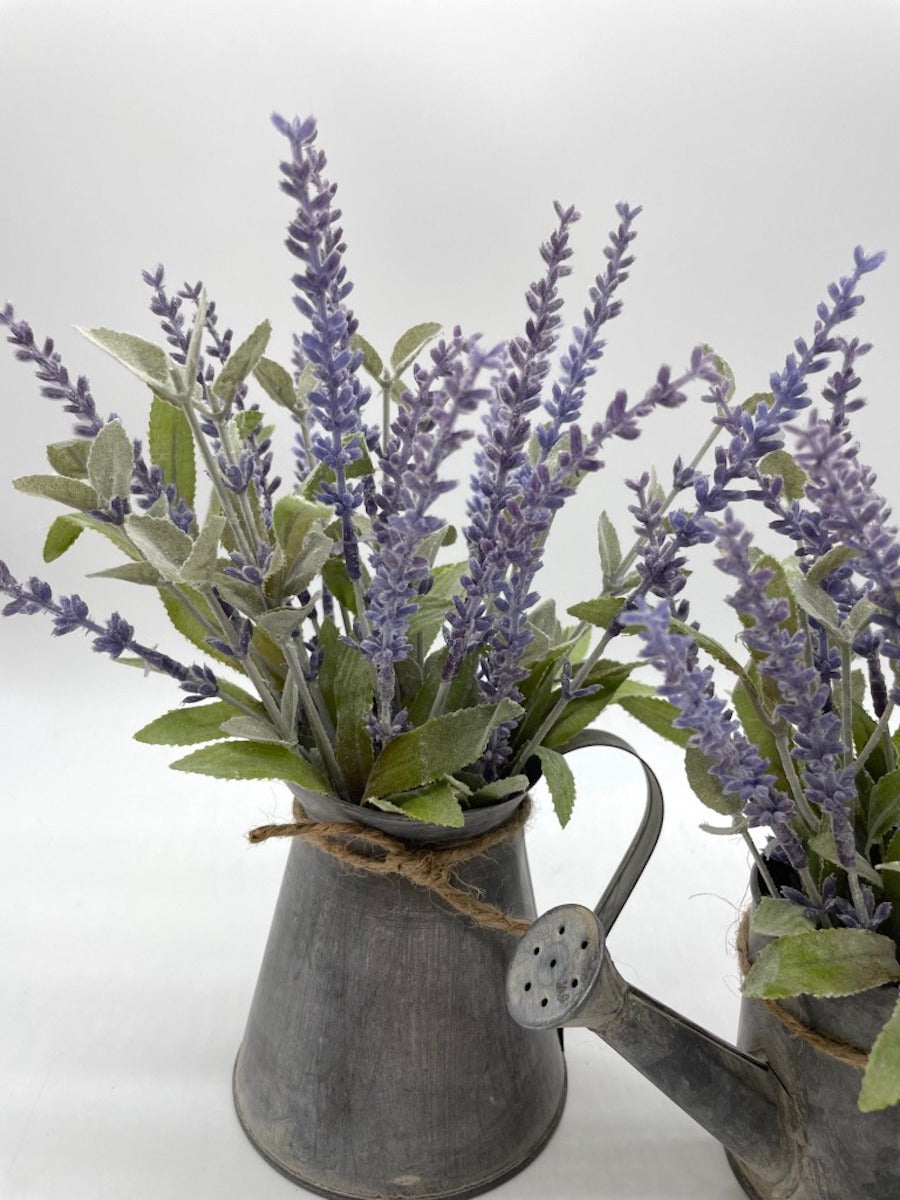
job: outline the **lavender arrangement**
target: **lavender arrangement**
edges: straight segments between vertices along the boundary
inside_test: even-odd
[[[661,674],[654,728],[685,748],[686,775],[700,800],[729,823],[703,826],[704,830],[743,837],[754,859],[764,896],[753,914],[753,928],[770,939],[745,979],[744,993],[771,1000],[795,995],[842,996],[900,981],[897,947],[900,938],[900,731],[893,719],[900,696],[900,539],[850,428],[849,415],[862,406],[856,366],[871,346],[837,332],[861,306],[860,280],[883,261],[856,248],[853,272],[829,288],[828,301],[820,304],[811,342],[800,338],[767,392],[736,405],[728,383],[714,390],[713,430],[701,454],[722,434],[711,473],[676,461],[668,494],[649,473],[631,483],[637,543],[624,557],[610,520],[601,518],[601,551],[606,584],[602,597],[570,611],[605,630],[598,652],[620,631],[639,634],[642,655]],[[684,595],[690,547],[714,543],[717,567],[727,578],[725,601],[737,614],[747,658],[741,661],[692,622]],[[859,1098],[865,1112],[900,1103],[900,1001],[871,1052]],[[739,506],[763,505],[772,532],[789,543],[780,553],[762,549],[738,516]],[[814,407],[812,377],[831,369]]]
[[[135,734],[142,742],[196,747],[171,766],[224,779],[282,779],[301,794],[310,791],[444,825],[462,826],[465,810],[523,792],[543,772],[563,824],[574,803],[574,781],[563,756],[570,739],[613,701],[640,711],[648,698],[628,681],[631,666],[590,654],[585,626],[565,627],[533,588],[552,520],[583,477],[600,468],[604,442],[637,436],[640,421],[657,408],[679,405],[697,380],[718,392],[722,383],[711,353],[697,347],[680,376],[663,367],[641,401],[617,393],[601,420],[582,425],[586,388],[604,350],[604,328],[622,309],[617,292],[628,276],[637,209],[622,205],[587,305],[552,373],[562,329],[560,284],[570,271],[570,232],[580,214],[556,205],[556,226],[541,250],[545,273],[525,293],[529,313],[524,333],[495,348],[457,329],[442,339],[437,324],[418,325],[400,337],[387,362],[360,336],[352,309],[340,217],[313,119],[273,122],[288,145],[280,186],[295,205],[286,244],[296,263],[294,304],[303,320],[289,369],[266,357],[268,321],[237,345],[200,284],[172,292],[161,266],[143,275],[166,345],[106,329],[80,331],[149,389],[150,413],[146,442],[131,438],[115,414],[103,419],[84,376],[73,381],[50,340],[41,343],[8,305],[0,317],[18,359],[33,366],[43,393],[75,418],[74,437],[47,447],[53,473],[23,476],[14,486],[67,507],[49,528],[43,558],[58,559],[87,528],[107,538],[125,559],[100,575],[157,589],[174,627],[204,658],[191,664],[147,646],[119,613],[98,621],[78,594],[56,597],[37,576],[21,582],[0,562],[3,616],[44,613],[56,636],[83,631],[96,651],[174,678],[185,702]],[[460,562],[442,561],[457,534],[437,512],[439,498],[457,484],[446,474],[448,459],[479,430]],[[254,386],[294,421],[292,487],[272,476],[272,427],[249,392]],[[198,492],[198,473],[210,483],[205,500]],[[370,401],[381,393],[381,424]]]

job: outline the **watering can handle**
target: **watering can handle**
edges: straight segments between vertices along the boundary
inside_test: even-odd
[[[605,932],[609,932],[642,873],[656,845],[663,821],[664,805],[662,791],[657,778],[649,766],[625,740],[614,734],[597,730],[583,730],[558,750],[565,754],[589,746],[609,747],[625,751],[637,758],[643,769],[647,786],[645,806],[640,825],[623,858],[594,910]]]

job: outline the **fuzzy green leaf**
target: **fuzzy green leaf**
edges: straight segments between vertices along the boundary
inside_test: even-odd
[[[180,577],[180,570],[192,551],[192,543],[189,536],[166,519],[142,515],[130,514],[125,519],[125,529],[129,537],[148,563],[152,565],[165,581],[177,581]]]
[[[806,574],[806,580],[815,585],[819,585],[827,576],[850,560],[858,556],[859,551],[846,545],[837,545],[813,562]]]
[[[210,647],[207,640],[210,635],[202,623],[187,606],[169,588],[160,588],[160,597],[170,620],[175,629],[191,643],[205,654],[231,667],[235,666],[235,660]],[[217,629],[215,620],[204,598],[189,589],[185,589],[192,606]]]
[[[160,576],[156,569],[148,563],[131,561],[98,571],[89,573],[89,578],[98,578],[113,579],[148,586],[159,586],[162,581]]]
[[[88,483],[58,475],[26,475],[13,480],[13,486],[19,491],[31,496],[39,496],[57,501],[77,510],[89,512],[102,506],[95,490]]]
[[[332,789],[322,774],[308,761],[285,746],[262,742],[242,741],[229,741],[203,747],[169,765],[175,770],[203,774],[227,780],[281,780],[323,795],[333,794]]]
[[[190,745],[212,741],[227,736],[221,729],[222,723],[235,713],[234,707],[222,699],[209,702],[175,709],[152,721],[133,735],[135,740],[143,743],[159,745]]]
[[[755,933],[776,938],[812,930],[816,927],[804,914],[801,908],[789,901],[770,897],[763,897],[753,911],[751,919],[751,929]]]
[[[292,562],[299,553],[310,530],[316,522],[327,522],[333,517],[333,510],[325,505],[308,499],[302,495],[297,493],[281,497],[275,504],[273,512],[273,526],[279,545],[283,548],[286,562]]]
[[[151,405],[148,432],[148,446],[151,462],[161,468],[165,483],[174,485],[177,495],[191,508],[195,502],[196,476],[194,442],[188,418],[182,410],[155,395]]]
[[[567,609],[568,614],[580,621],[584,621],[602,629],[607,629],[624,604],[624,598],[602,596],[598,598],[583,602],[579,602]]]
[[[193,586],[201,587],[210,585],[216,568],[218,547],[226,524],[225,518],[219,515],[210,515],[193,544],[179,571],[179,580]]]
[[[584,681],[587,686],[599,686],[599,690],[588,696],[577,697],[568,701],[562,713],[544,738],[544,745],[551,747],[556,747],[564,744],[588,726],[617,697],[619,688],[625,684],[633,665],[601,660],[596,664]],[[561,698],[561,693],[555,692],[551,698],[553,705]]]
[[[900,826],[900,769],[896,769],[878,779],[873,788],[869,800],[867,826],[867,846],[869,847]]]
[[[334,671],[332,685],[336,714],[334,752],[348,785],[351,796],[362,795],[371,771],[374,759],[372,742],[366,727],[366,718],[371,715],[373,708],[374,687],[371,665],[358,649],[336,639],[331,649]]]
[[[696,795],[705,806],[722,815],[734,817],[740,813],[742,808],[740,798],[735,794],[726,794],[719,779],[711,774],[712,762],[695,747],[688,746],[685,750],[685,769],[689,784]]]
[[[222,725],[223,735],[254,741],[260,741],[273,744],[280,744],[284,741],[279,732],[266,716],[253,717],[242,714],[236,714],[225,720]]]
[[[799,467],[793,457],[785,450],[777,449],[767,454],[760,460],[759,467],[762,473],[771,476],[781,476],[784,485],[783,493],[788,500],[798,500],[804,497],[807,478],[805,471]]]
[[[106,506],[114,498],[129,496],[134,463],[134,454],[132,444],[120,421],[114,420],[104,425],[93,440],[88,458],[88,472],[90,484]]]
[[[118,361],[143,382],[154,388],[169,386],[168,355],[158,346],[136,336],[101,328],[87,329],[75,326],[78,332]]]
[[[858,1104],[861,1111],[870,1112],[886,1108],[900,1102],[900,1000],[899,998],[892,1015],[880,1032],[872,1048],[863,1078]]]
[[[601,567],[601,572],[604,588],[609,586],[622,562],[621,548],[616,530],[605,511],[600,514],[598,521],[598,544]]]
[[[469,803],[472,807],[486,806],[520,793],[524,795],[529,790],[530,782],[527,776],[520,774],[493,781],[481,787],[470,796]]]
[[[770,411],[774,403],[774,395],[770,392],[759,392],[751,395],[742,402],[741,407],[745,412],[754,413],[760,403],[765,403]]]
[[[802,573],[794,560],[786,560],[782,565],[792,595],[797,605],[806,613],[822,623],[829,632],[837,633],[840,625],[840,615],[834,600],[822,588],[811,582]]]
[[[352,338],[351,344],[354,350],[362,352],[363,358],[362,364],[364,368],[374,379],[380,383],[384,372],[384,364],[379,354],[369,342],[356,332]]]
[[[292,379],[288,371],[278,363],[265,357],[260,357],[253,372],[254,376],[266,393],[279,404],[292,412],[299,412],[302,406],[298,402]]]
[[[409,366],[425,347],[441,330],[442,326],[438,323],[426,322],[414,326],[407,330],[397,341],[392,351],[390,361],[398,376]]]
[[[486,747],[490,735],[498,725],[515,720],[523,714],[522,707],[505,698],[497,705],[485,704],[444,714],[426,721],[423,725],[401,734],[387,744],[376,759],[366,787],[365,797],[391,796],[395,793],[409,791],[462,769],[478,760]]]
[[[732,701],[735,712],[746,736],[755,746],[767,763],[768,769],[775,777],[777,788],[786,794],[790,794],[790,785],[785,775],[774,736],[759,714],[744,683],[739,681],[732,692]]]
[[[227,406],[231,404],[238,389],[258,365],[271,334],[271,326],[268,320],[264,320],[253,331],[229,356],[222,370],[213,384],[212,391],[219,401]]]
[[[413,819],[424,823],[453,828],[464,828],[464,815],[458,799],[456,789],[446,779],[441,779],[406,796],[393,796],[390,800],[376,799],[371,802],[376,806],[386,811],[400,812]]]
[[[91,439],[77,438],[51,444],[46,447],[46,452],[49,463],[58,474],[71,478],[85,480],[88,475],[88,457],[92,444]]]
[[[845,996],[900,980],[900,968],[896,956],[896,946],[891,938],[864,930],[850,928],[814,930],[782,937],[762,950],[744,980],[743,991],[745,995],[766,999],[776,999],[805,994],[826,997]]]
[[[808,845],[810,849],[828,862],[836,865],[843,866],[837,848],[833,831],[829,826],[808,839]],[[867,881],[877,886],[881,886],[881,878],[868,861],[861,855],[857,853],[854,864],[858,874]]]
[[[65,514],[56,518],[48,529],[43,549],[43,560],[48,563],[56,560],[70,548],[81,534],[83,527],[81,523]]]
[[[331,538],[318,527],[314,527],[307,534],[300,550],[292,559],[288,559],[285,570],[284,595],[296,595],[308,589],[317,575],[321,574],[332,555],[335,545]]]
[[[684,748],[693,732],[689,729],[676,727],[673,722],[680,714],[675,706],[653,694],[653,689],[641,684],[628,681],[619,688],[612,698],[613,702],[619,705],[632,716],[658,735]]]
[[[419,596],[416,600],[417,607],[410,619],[408,634],[411,642],[421,635],[426,651],[430,648],[441,629],[447,612],[452,606],[452,597],[459,589],[459,581],[466,564],[454,563],[439,566],[433,570],[433,587],[423,596]]]
[[[548,786],[555,811],[561,827],[566,827],[572,813],[576,797],[575,779],[571,769],[562,754],[546,746],[538,746],[534,752],[540,760],[543,774]]]

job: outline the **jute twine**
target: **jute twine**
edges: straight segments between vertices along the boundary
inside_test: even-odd
[[[800,1039],[821,1052],[845,1064],[864,1071],[868,1063],[868,1055],[850,1044],[832,1039],[812,1029],[805,1025],[773,1000],[759,1000],[767,1009],[788,1031],[792,1036]],[[748,938],[750,918],[749,910],[744,912],[739,926],[736,944],[742,975],[746,976],[752,964],[749,954]]]
[[[298,801],[294,800],[294,819],[292,823],[265,825],[251,830],[247,837],[254,844],[276,837],[300,837],[349,867],[382,876],[396,875],[439,896],[447,905],[482,928],[521,935],[530,928],[532,921],[512,916],[466,889],[454,875],[454,868],[485,853],[521,830],[531,815],[531,798],[526,797],[512,818],[498,827],[458,845],[447,847],[413,847],[381,831],[361,825],[310,819]]]

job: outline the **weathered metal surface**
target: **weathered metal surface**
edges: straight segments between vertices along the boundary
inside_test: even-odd
[[[731,1167],[744,1190],[756,1200],[898,1200],[900,1196],[900,1109],[863,1114],[857,1108],[861,1071],[792,1033],[768,1006],[753,999],[743,999],[737,1050],[624,982],[606,953],[604,929],[593,912],[571,904],[546,913],[523,938],[507,974],[507,1001],[512,1015],[527,1028],[545,1029],[570,1025],[590,1027],[725,1145]],[[890,986],[833,1001],[806,997],[780,1002],[806,1027],[866,1052],[897,1002],[897,986]],[[751,957],[758,951],[758,943],[751,938]]]
[[[273,1165],[303,1186],[327,1196],[374,1199],[473,1196],[515,1173],[535,1157],[556,1127],[565,1099],[565,1069],[560,1039],[556,1031],[526,1031],[509,1018],[502,983],[516,941],[510,935],[478,927],[448,909],[438,897],[401,879],[351,870],[327,854],[296,838],[292,846],[234,1077],[234,1097],[239,1118],[254,1145]],[[524,841],[519,832],[485,854],[459,866],[456,876],[484,899],[513,914],[533,918],[535,911]],[[312,818],[326,820],[366,819],[359,810],[307,795],[303,803]],[[518,801],[469,814],[479,833],[511,816]],[[422,828],[418,834],[430,842],[454,840],[459,832]]]

